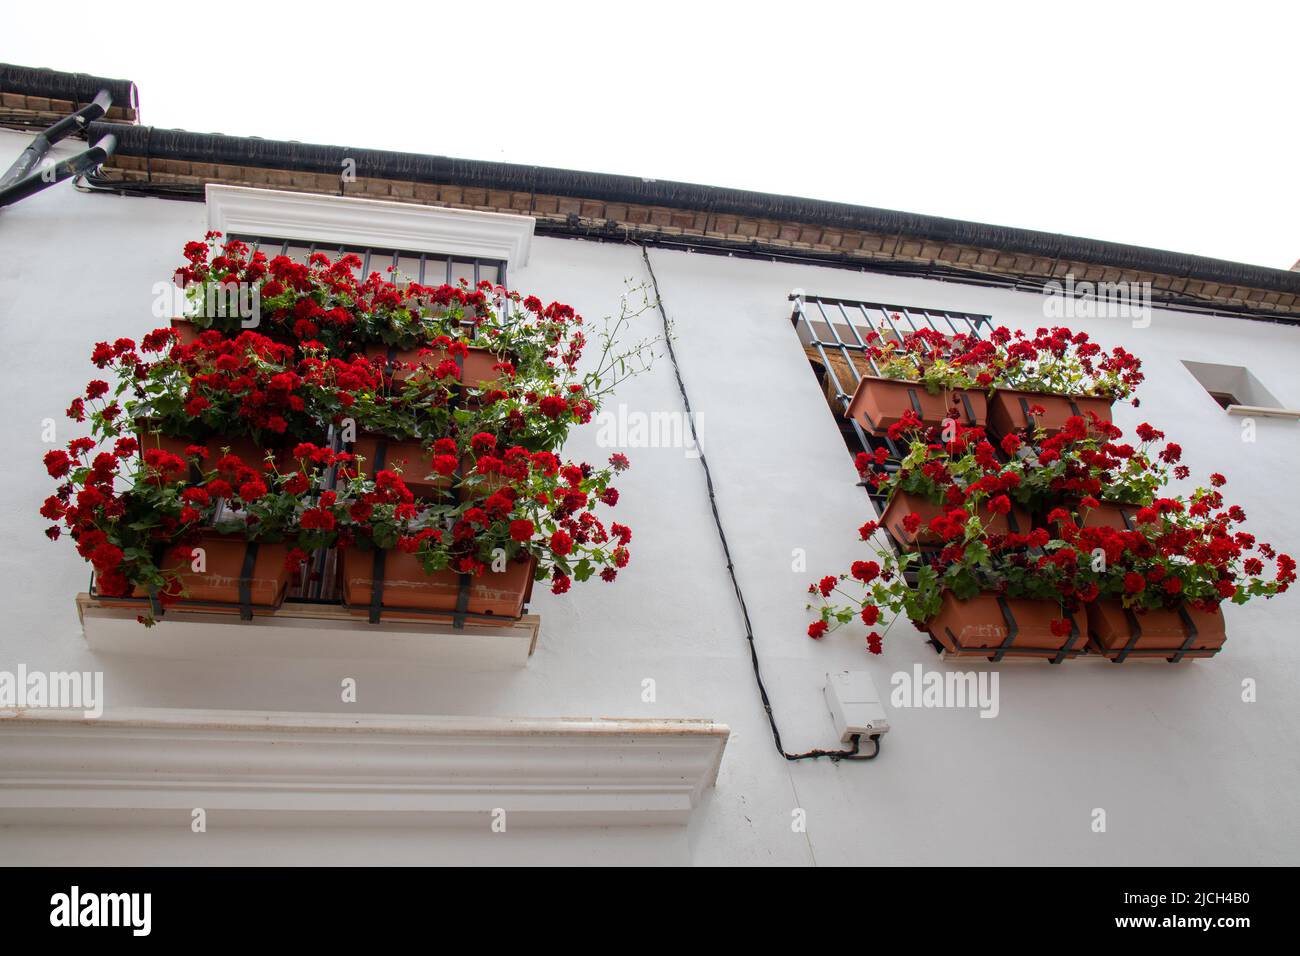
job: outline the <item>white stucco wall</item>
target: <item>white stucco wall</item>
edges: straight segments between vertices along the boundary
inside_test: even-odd
[[[556,598],[539,587],[531,608],[543,617],[541,645],[519,672],[469,673],[378,661],[151,661],[91,653],[80,632],[71,597],[86,586],[87,569],[66,541],[50,544],[36,510],[53,485],[42,467],[41,419],[56,418],[90,375],[89,350],[96,340],[148,331],[153,282],[170,275],[182,244],[206,228],[202,204],[81,194],[66,183],[0,213],[0,438],[8,456],[0,499],[0,669],[104,670],[108,706],[337,711],[341,678],[357,678],[359,711],[392,714],[710,718],[732,727],[716,787],[696,811],[685,834],[592,830],[501,834],[423,830],[376,832],[332,829],[259,832],[0,828],[0,862],[212,862],[689,861],[705,864],[1300,863],[1300,781],[1294,701],[1300,688],[1300,647],[1295,638],[1298,594],[1227,611],[1229,643],[1216,659],[1184,665],[1019,664],[1000,666],[1000,715],[990,721],[974,711],[892,709],[882,758],[868,763],[786,762],[773,748],[750,668],[744,633],[713,525],[700,463],[679,449],[633,448],[617,514],[634,529],[632,563],[614,586],[595,582]],[[905,621],[888,632],[883,657],[867,655],[860,626],[815,642],[804,637],[806,584],[856,558],[855,531],[871,510],[789,321],[788,291],[993,314],[995,322],[1027,328],[1045,324],[1040,296],[831,269],[651,250],[683,373],[697,413],[775,710],[789,750],[836,746],[821,692],[827,670],[867,669],[885,693],[894,671],[945,666]],[[1158,311],[1147,330],[1119,320],[1072,321],[1107,345],[1121,344],[1144,359],[1143,409],[1117,408],[1121,428],[1147,418],[1180,442],[1195,478],[1220,469],[1260,536],[1293,553],[1300,548],[1300,513],[1289,500],[1300,457],[1296,422],[1261,419],[1252,445],[1180,364],[1183,359],[1246,365],[1287,407],[1300,407],[1300,330],[1267,323]],[[613,309],[626,277],[647,278],[638,247],[542,238],[510,285],[597,316]],[[663,360],[615,399],[637,412],[677,412],[681,406],[669,364]],[[570,455],[604,458],[592,427],[572,440]],[[27,138],[0,130],[0,165],[7,165]],[[1107,833],[1090,831],[1092,809],[1107,810]],[[1240,700],[1244,678],[1258,681],[1258,703]],[[795,548],[807,549],[809,570],[790,571]],[[657,703],[640,701],[644,678],[656,680]],[[806,810],[807,833],[792,832],[793,809]]]

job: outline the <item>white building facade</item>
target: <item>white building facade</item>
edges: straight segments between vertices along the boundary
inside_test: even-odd
[[[1127,431],[1149,419],[1179,441],[1195,479],[1220,470],[1254,530],[1288,553],[1300,548],[1300,515],[1291,494],[1300,459],[1296,416],[1228,414],[1207,392],[1194,364],[1243,368],[1277,409],[1300,409],[1298,315],[1259,318],[1156,306],[1142,316],[1059,315],[1043,293],[801,256],[802,245],[690,249],[690,227],[652,244],[632,229],[584,238],[535,227],[536,215],[483,211],[393,194],[387,202],[298,188],[293,179],[253,193],[224,171],[202,178],[204,202],[54,186],[0,211],[0,318],[6,466],[0,503],[1,671],[102,673],[102,716],[35,707],[0,710],[0,863],[471,863],[775,865],[1098,864],[1294,864],[1300,861],[1300,782],[1294,702],[1300,690],[1295,594],[1227,609],[1228,645],[1214,659],[1184,662],[945,662],[904,619],[887,631],[882,656],[868,655],[861,624],[810,641],[807,585],[863,556],[855,529],[874,513],[792,320],[791,294],[981,315],[1016,329],[1065,324],[1142,358],[1141,408],[1116,405],[1115,422]],[[171,277],[183,245],[213,227],[282,239],[505,260],[510,288],[569,303],[589,318],[614,312],[627,284],[656,281],[661,308],[638,319],[649,336],[669,320],[676,366],[665,353],[605,406],[610,419],[577,431],[567,453],[592,460],[627,454],[617,517],[633,529],[633,561],[613,585],[594,581],[558,597],[539,587],[529,603],[539,632],[490,652],[453,635],[310,631],[265,645],[255,624],[228,623],[195,635],[83,628],[75,601],[89,571],[67,542],[48,543],[37,510],[52,485],[41,463],[54,419],[59,442],[72,436],[62,410],[90,375],[93,343],[152,330],[156,283]],[[786,752],[841,748],[824,691],[830,674],[867,671],[884,699],[890,728],[874,761],[788,760],[775,747],[706,483],[701,449],[752,628],[754,650]],[[996,708],[892,706],[889,691],[919,672],[996,674]],[[7,166],[30,142],[31,132],[0,129],[0,166]],[[700,441],[692,441],[676,372],[680,372]],[[87,145],[69,139],[52,154],[72,157]]]

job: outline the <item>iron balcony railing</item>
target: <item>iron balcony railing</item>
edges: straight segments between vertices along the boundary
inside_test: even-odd
[[[236,234],[229,237],[247,243],[253,251],[262,251],[269,257],[284,255],[303,264],[313,253],[322,252],[336,259],[347,253],[354,253],[362,259],[361,268],[354,270],[359,280],[373,272],[385,273],[390,267],[396,272],[384,276],[395,281],[412,281],[422,285],[455,284],[463,279],[475,286],[484,279],[502,287],[506,285],[506,263],[501,260],[414,252],[392,249],[318,243],[272,237]],[[294,597],[298,601],[338,604],[336,570],[328,549],[319,549],[309,560],[310,574],[304,582],[302,594]],[[333,489],[337,475],[335,469],[331,468],[321,489]],[[331,426],[328,432],[328,441],[333,448],[337,440],[336,430]]]
[[[484,279],[496,285],[506,285],[506,263],[502,260],[414,252],[392,249],[315,243],[271,237],[236,234],[230,237],[245,242],[256,251],[260,249],[270,258],[280,254],[304,263],[312,253],[323,252],[334,258],[353,252],[363,260],[357,277],[369,275],[373,271],[383,274],[392,267],[399,276],[422,285],[454,284],[463,279],[475,286]]]
[[[872,452],[883,446],[894,463],[903,457],[905,451],[889,438],[870,435],[854,420],[845,416],[852,398],[864,375],[880,375],[879,369],[869,353],[868,333],[874,331],[885,339],[900,343],[907,334],[928,329],[947,335],[964,334],[978,338],[992,329],[992,316],[984,314],[810,295],[796,289],[790,296],[792,307],[791,321],[805,350],[819,377],[850,452],[855,455],[860,451]]]

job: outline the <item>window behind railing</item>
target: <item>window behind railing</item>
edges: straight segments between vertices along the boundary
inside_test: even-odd
[[[353,271],[360,280],[374,271],[390,281],[413,282],[423,285],[457,284],[463,279],[473,287],[485,280],[504,287],[506,280],[506,264],[503,260],[404,251],[396,249],[308,242],[300,240],[242,234],[234,234],[228,238],[244,241],[255,251],[262,251],[269,259],[282,254],[297,262],[305,263],[312,254],[320,252],[335,260],[347,253],[355,253],[361,260],[361,267]],[[289,593],[292,600],[331,604],[339,603],[335,561],[322,549],[307,562],[310,573],[299,590]]]
[[[791,319],[851,455],[884,447],[894,462],[902,457],[904,450],[887,437],[881,438],[870,435],[856,422],[844,415],[863,376],[879,376],[879,369],[868,353],[868,333],[874,331],[887,341],[901,342],[909,333],[927,329],[946,335],[962,334],[980,337],[992,328],[991,315],[817,296],[796,292],[790,296],[793,306]]]
[[[234,235],[229,238],[241,240],[270,257],[284,255],[303,263],[312,253],[321,252],[335,259],[346,253],[356,253],[363,262],[357,273],[359,278],[378,271],[385,279],[395,277],[387,271],[395,267],[397,278],[425,285],[456,284],[462,279],[474,286],[485,279],[496,285],[506,285],[506,264],[501,260],[412,252],[393,249],[316,243],[264,236]]]

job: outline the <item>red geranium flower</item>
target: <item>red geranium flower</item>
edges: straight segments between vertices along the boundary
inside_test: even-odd
[[[58,479],[68,474],[73,463],[67,452],[57,449],[46,453],[43,460],[45,466],[50,476]]]
[[[874,561],[854,561],[851,567],[851,572],[853,577],[864,582],[869,582],[877,577],[880,572],[880,567],[878,563]]]

